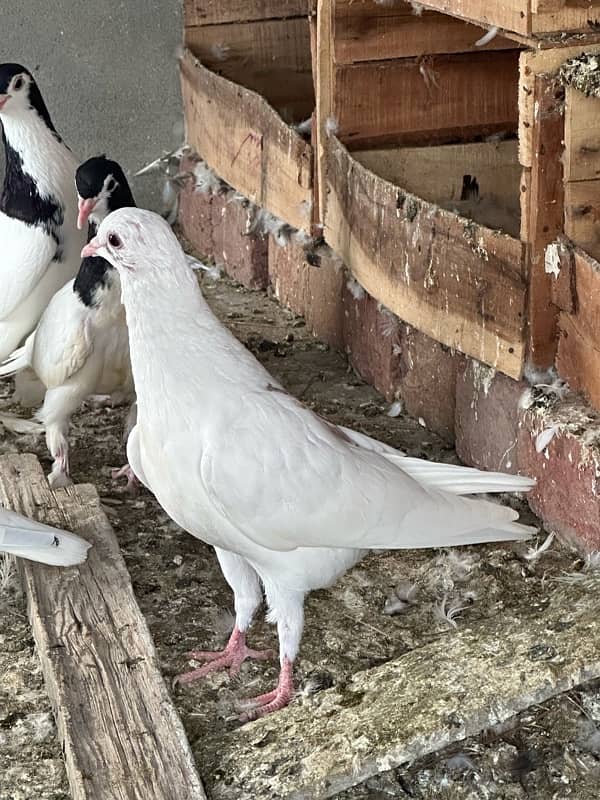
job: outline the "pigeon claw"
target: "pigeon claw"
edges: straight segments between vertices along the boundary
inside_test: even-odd
[[[127,478],[127,484],[119,491],[135,494],[140,485],[138,480],[129,464],[125,464],[122,468],[111,469],[111,476],[113,481],[117,481],[119,479],[124,477]]]
[[[239,720],[244,723],[261,718],[269,714],[282,709],[288,705],[293,700],[295,692],[294,687],[292,662],[286,658],[283,662],[280,673],[277,687],[272,691],[244,701],[239,704],[244,711]]]
[[[274,652],[270,650],[255,650],[247,647],[245,641],[246,634],[235,627],[224,651],[193,651],[187,654],[190,659],[207,662],[203,666],[180,675],[176,679],[177,684],[186,685],[213,672],[228,669],[231,676],[235,676],[239,673],[242,663],[248,659],[267,660],[274,657]]]

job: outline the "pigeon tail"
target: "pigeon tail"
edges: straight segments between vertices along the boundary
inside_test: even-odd
[[[30,366],[29,361],[29,354],[27,346],[23,344],[23,346],[13,351],[0,366],[0,377],[11,376]]]
[[[0,509],[0,551],[19,557],[54,566],[74,566],[85,561],[90,544],[80,537],[69,532],[48,526],[4,509]]]

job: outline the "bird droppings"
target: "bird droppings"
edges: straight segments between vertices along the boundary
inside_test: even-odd
[[[558,74],[559,78],[564,85],[571,86],[589,97],[600,97],[600,57],[594,53],[583,53],[566,61],[560,68]]]
[[[276,674],[277,662],[245,662],[238,680],[221,673],[173,693],[212,800],[217,786],[236,779],[245,768],[241,760],[235,772],[220,775],[220,749],[234,760],[239,736],[254,737],[257,753],[276,745],[278,753],[253,776],[252,800],[275,799],[274,780],[298,781],[303,767],[295,756],[297,745],[293,716],[303,708],[336,718],[341,711],[363,715],[372,707],[372,687],[360,675],[393,659],[418,654],[438,642],[449,646],[477,625],[493,625],[507,613],[515,617],[524,636],[530,626],[545,619],[550,598],[574,587],[595,597],[600,586],[599,558],[585,560],[555,540],[539,559],[527,562],[528,544],[494,545],[456,550],[384,552],[367,557],[331,589],[314,593],[308,600],[306,630],[297,670],[298,695],[291,707],[271,719],[268,730],[255,722],[240,730],[238,701],[271,687]],[[346,732],[348,760],[355,765],[360,786],[331,794],[339,800],[380,800],[387,797],[449,800],[489,798],[596,798],[600,764],[589,709],[600,709],[600,689],[593,685],[533,707],[505,723],[424,757],[418,746],[404,766],[382,757],[378,769],[390,771],[362,779],[360,770],[370,742],[358,716]],[[139,603],[151,629],[167,683],[185,668],[189,650],[222,646],[232,628],[232,599],[211,549],[178,529],[146,491],[133,500],[119,493],[110,478],[110,467],[123,463],[122,427],[125,410],[88,405],[74,417],[72,474],[76,482],[95,482],[117,533]],[[315,340],[301,319],[280,308],[272,299],[203,273],[198,276],[213,308],[286,388],[328,419],[363,431],[413,455],[454,463],[456,456],[441,440],[405,415],[387,417],[388,403],[348,369],[346,359]],[[43,719],[50,710],[32,646],[30,629],[13,578],[8,578],[8,593],[0,588],[0,732],[8,734],[22,718]],[[20,743],[17,751],[0,744],[0,800],[66,800],[69,796],[56,733],[37,742],[34,725],[21,723],[14,734]],[[408,676],[390,714],[418,693],[433,709],[440,700],[424,690],[435,668],[431,664]],[[461,698],[457,698],[454,712],[438,730],[422,730],[420,741],[450,742],[460,724]],[[49,465],[43,438],[11,434],[2,447],[36,452],[45,466]],[[276,631],[259,616],[249,635],[249,645],[258,648],[274,647]],[[446,608],[464,608],[451,625],[435,617],[435,609],[445,598]],[[11,383],[0,383],[0,410],[24,413],[10,404]],[[386,601],[393,595],[408,606],[398,614],[385,613]],[[573,609],[565,602],[561,619],[568,636]],[[558,666],[528,650],[527,664]],[[451,760],[462,753],[475,765],[473,770]],[[543,637],[529,644],[548,647]],[[460,675],[460,661],[453,668]]]

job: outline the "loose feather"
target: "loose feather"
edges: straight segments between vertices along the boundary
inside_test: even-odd
[[[19,557],[53,566],[74,566],[85,561],[90,544],[75,534],[40,523],[8,510],[0,508],[0,551]]]

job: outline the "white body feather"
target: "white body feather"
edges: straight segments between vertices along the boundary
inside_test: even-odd
[[[41,563],[58,566],[71,566],[79,564],[85,561],[90,544],[75,534],[48,526],[7,510],[0,508],[0,551]]]
[[[27,334],[33,330],[53,294],[77,273],[80,262],[80,251],[85,241],[85,233],[77,231],[77,197],[74,180],[77,161],[65,145],[57,139],[38,115],[31,112],[24,117],[6,115],[1,119],[8,141],[21,158],[23,171],[35,181],[38,191],[43,199],[52,198],[62,206],[64,218],[59,234],[61,246],[57,259],[57,242],[43,227],[29,225],[0,212],[0,240],[3,244],[0,259],[0,279],[3,289],[0,299],[0,360],[5,359]]]

